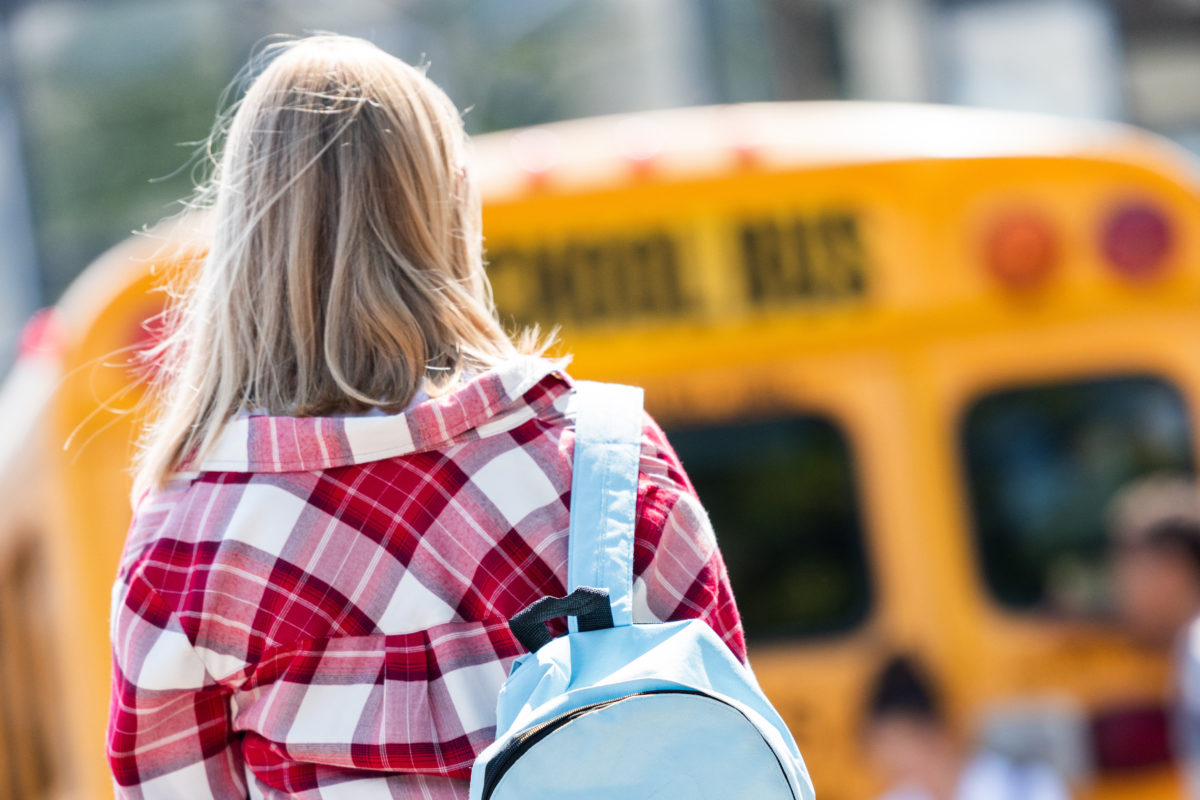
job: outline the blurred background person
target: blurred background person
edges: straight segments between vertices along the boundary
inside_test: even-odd
[[[862,726],[863,745],[871,764],[891,787],[879,800],[1065,800],[1069,797],[1066,787],[1050,768],[1039,763],[1017,762],[993,752],[973,748],[956,736],[947,718],[937,684],[917,661],[907,656],[897,656],[884,663],[871,688]]]
[[[1192,478],[1176,475],[1156,475],[1135,483],[1121,492],[1113,502],[1112,527],[1116,597],[1120,615],[1132,635],[1148,647],[1173,650],[1175,668],[1172,686],[1175,747],[1186,773],[1192,798],[1200,798],[1200,488]]]

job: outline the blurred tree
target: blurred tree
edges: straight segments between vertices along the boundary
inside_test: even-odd
[[[44,295],[53,300],[89,261],[129,232],[178,211],[177,200],[191,194],[196,145],[208,134],[221,91],[263,36],[329,30],[363,36],[410,62],[429,62],[431,74],[467,112],[467,127],[474,133],[565,118],[713,101],[703,64],[707,54],[697,0],[413,0],[397,4],[375,0],[345,0],[335,6],[310,0],[182,0],[168,4],[145,0],[116,0],[101,4],[63,1],[32,4],[14,15],[15,62],[21,88],[20,111],[30,144],[28,156]]]
[[[141,2],[81,6],[53,4],[29,6],[14,19],[13,35],[20,92],[19,103],[27,134],[32,201],[45,297],[54,299],[85,264],[133,230],[177,211],[175,201],[191,192],[188,164],[197,142],[209,133],[217,98],[244,50],[223,25],[219,7],[209,4],[163,4],[145,0]]]
[[[0,0],[0,14],[10,18],[9,77],[23,129],[43,297],[52,301],[87,262],[131,231],[175,212],[192,189],[193,149],[209,132],[218,96],[255,46],[265,36],[327,30],[362,36],[410,62],[423,62],[466,113],[467,128],[474,133],[576,117],[700,103],[833,98],[850,95],[867,99],[933,99],[935,82],[925,73],[938,67],[921,35],[935,17],[968,0],[565,0],[258,0],[109,0],[105,2]],[[1200,109],[1185,90],[1200,78],[1200,0],[1112,0],[1119,10],[1126,61],[1126,95],[1135,120],[1200,146]]]

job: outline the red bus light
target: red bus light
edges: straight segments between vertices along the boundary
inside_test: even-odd
[[[992,274],[1004,284],[1014,289],[1029,289],[1042,284],[1050,275],[1058,261],[1059,247],[1058,238],[1051,224],[1041,214],[1017,210],[995,220],[985,234],[984,245],[986,263]]]
[[[64,335],[58,313],[53,307],[41,309],[34,313],[25,324],[20,334],[18,349],[18,354],[23,357],[54,356],[61,355]]]
[[[1102,234],[1102,248],[1107,261],[1124,277],[1136,280],[1144,280],[1157,276],[1165,266],[1173,245],[1173,233],[1169,218],[1159,209],[1146,203],[1131,203],[1119,207],[1107,218]]]

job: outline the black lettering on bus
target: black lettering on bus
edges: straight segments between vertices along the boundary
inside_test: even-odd
[[[571,239],[560,245],[501,248],[489,253],[489,272],[497,289],[496,300],[502,314],[512,316],[519,324],[570,322],[583,325],[651,316],[676,316],[687,312],[691,306],[684,288],[678,240],[663,230],[641,236],[606,239]]]
[[[742,224],[739,230],[743,270],[749,299],[759,305],[802,300],[835,301],[863,295],[866,287],[866,265],[857,218],[853,214],[836,212],[812,217],[795,217],[788,221],[754,220]]]
[[[744,270],[748,281],[748,292],[751,300],[758,304],[777,294],[780,288],[782,268],[781,245],[777,226],[773,222],[745,223],[741,229],[741,241]]]
[[[632,290],[627,299],[630,310],[646,314],[679,315],[687,311],[689,306],[684,292],[678,244],[674,238],[664,232],[659,232],[630,242],[629,274],[625,276],[624,284]]]
[[[536,287],[531,279],[533,271],[529,264],[529,254],[519,249],[511,248],[488,249],[486,270],[492,283],[500,313],[506,319],[511,319],[517,326],[527,326],[535,321],[529,307],[538,305],[540,301],[534,298]]]
[[[820,224],[826,255],[831,268],[830,273],[837,276],[841,293],[848,295],[863,295],[866,289],[866,273],[865,256],[859,229],[858,220],[853,214],[828,214],[822,217]]]
[[[573,240],[567,243],[562,268],[573,276],[571,294],[566,304],[571,310],[554,318],[563,321],[580,321],[609,318],[615,304],[610,296],[614,279],[614,269],[621,266],[620,261],[608,243]]]
[[[785,292],[788,296],[801,297],[811,297],[822,293],[822,273],[818,261],[814,258],[813,247],[816,240],[811,224],[801,219],[795,219],[792,225],[792,246],[789,251],[789,261],[793,263],[789,271],[790,277]]]
[[[536,302],[531,310],[538,318],[547,315],[556,320],[574,311],[567,306],[575,294],[571,271],[564,268],[564,260],[560,254],[545,248],[540,248],[533,251],[531,260],[534,265],[534,275],[536,290],[534,294]]]

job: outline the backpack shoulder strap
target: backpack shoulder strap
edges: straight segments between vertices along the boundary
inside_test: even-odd
[[[643,413],[643,390],[637,387],[581,381],[576,384],[576,417],[570,515],[568,591],[584,586],[608,590],[615,625],[632,625],[633,555],[638,475],[640,461]],[[576,619],[570,619],[571,631],[577,630]]]

